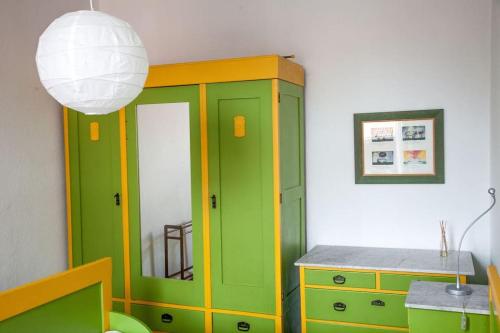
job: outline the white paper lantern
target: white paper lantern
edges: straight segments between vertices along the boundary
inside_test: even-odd
[[[130,103],[142,91],[148,72],[148,61],[146,51],[139,37],[128,23],[99,11],[78,11],[68,13],[56,19],[49,26],[40,37],[36,57],[36,61],[40,78],[43,85],[56,100],[63,105],[86,114],[106,114],[117,110]]]

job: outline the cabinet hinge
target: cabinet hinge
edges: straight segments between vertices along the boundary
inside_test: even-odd
[[[282,93],[278,92],[278,103],[282,102],[281,101],[281,94]]]
[[[279,203],[282,204],[282,201],[283,197],[282,193],[280,193],[279,198]]]

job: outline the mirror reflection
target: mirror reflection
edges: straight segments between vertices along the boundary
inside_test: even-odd
[[[137,116],[140,206],[141,232],[142,276],[169,278],[187,280],[193,280],[192,247],[191,168],[190,151],[189,103],[167,103],[157,104],[137,105]]]

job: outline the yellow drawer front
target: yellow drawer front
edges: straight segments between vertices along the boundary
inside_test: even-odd
[[[380,328],[361,327],[355,326],[342,325],[330,323],[307,322],[306,326],[307,328],[307,333],[392,333],[403,332],[400,330],[396,330]]]
[[[258,333],[275,333],[275,321],[272,319],[268,319],[264,318],[229,314],[225,314],[213,313],[213,333],[239,333],[243,332]],[[188,333],[188,331],[184,332]]]
[[[306,288],[306,315],[307,319],[325,320],[386,326],[399,327],[407,327],[407,312],[404,305],[406,296],[404,295],[349,291]]]
[[[305,281],[306,285],[317,285],[341,287],[374,289],[376,286],[376,277],[375,273],[341,271],[329,270],[323,270],[305,269]]]
[[[132,304],[132,315],[139,319],[151,328],[152,331],[175,333],[204,333],[204,319],[205,313],[202,311],[194,311],[174,308],[160,307],[145,305]]]
[[[412,281],[423,281],[446,282],[455,282],[455,277],[437,276],[413,275],[406,275],[390,274],[382,273],[380,277],[381,285],[381,289],[386,290],[404,291],[408,291]]]

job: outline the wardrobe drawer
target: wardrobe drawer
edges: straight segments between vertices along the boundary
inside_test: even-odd
[[[238,333],[242,332],[259,333],[275,333],[275,321],[271,319],[247,316],[225,314],[213,313],[213,333]]]
[[[336,271],[334,270],[323,270],[305,269],[305,281],[306,285],[318,285],[342,287],[375,289],[376,285],[376,278],[375,273],[363,272]]]
[[[151,328],[152,331],[156,331],[172,333],[184,333],[188,332],[193,333],[204,333],[204,312],[202,311],[186,310],[174,308],[160,307],[144,305],[132,304],[131,310],[133,316],[134,316],[142,321]]]
[[[381,289],[385,290],[408,291],[412,281],[423,281],[446,282],[455,282],[455,277],[436,276],[414,275],[408,275],[388,274],[382,273],[380,277],[381,285]]]
[[[307,333],[397,333],[402,331],[388,329],[378,328],[360,327],[343,325],[323,323],[311,322],[307,322],[306,326],[307,328]]]
[[[400,295],[365,292],[360,292],[306,288],[306,317],[309,319],[328,320],[379,325],[399,327],[407,327],[407,312],[404,305],[406,295]]]

